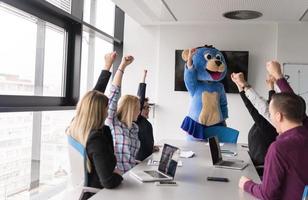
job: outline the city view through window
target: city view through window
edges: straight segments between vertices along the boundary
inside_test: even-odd
[[[23,199],[29,199],[36,194],[40,195],[46,193],[42,198],[48,197],[64,189],[68,180],[70,170],[65,131],[74,115],[75,110],[61,110],[59,111],[21,112],[0,113],[0,153],[1,157],[0,166],[0,199],[18,200]],[[62,97],[65,93],[65,77],[67,33],[64,29],[0,2],[0,43],[0,95],[45,96]],[[83,31],[81,65],[81,75],[80,92],[81,96],[88,90],[92,89],[104,65],[104,54],[113,50],[113,44],[105,41],[94,34]],[[109,0],[96,1],[92,0],[85,0],[85,9],[99,8],[95,16],[97,18],[92,25],[97,26],[113,36],[114,22],[114,4]],[[84,11],[90,14],[90,10]]]

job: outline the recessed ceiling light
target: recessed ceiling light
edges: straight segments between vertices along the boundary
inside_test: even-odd
[[[254,19],[258,18],[262,16],[262,13],[256,11],[248,10],[235,10],[237,11],[232,11],[224,13],[223,16],[230,19],[243,20]]]

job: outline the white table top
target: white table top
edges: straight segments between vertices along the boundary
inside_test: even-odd
[[[245,147],[244,149],[240,145],[224,144],[221,148],[235,151],[239,154],[234,157],[224,157],[224,159],[238,159],[243,160],[250,164],[245,169],[241,170],[226,169],[220,168],[215,168],[212,164],[209,148],[210,147],[203,142],[197,142],[183,141],[169,140],[164,142],[178,147],[182,150],[187,151],[191,150],[195,152],[195,156],[192,158],[179,158],[183,161],[183,166],[177,168],[175,179],[178,185],[176,186],[157,186],[153,183],[142,183],[128,173],[124,174],[124,179],[121,185],[114,189],[103,189],[91,198],[91,200],[111,199],[114,200],[135,200],[139,199],[146,200],[158,200],[162,199],[173,200],[189,200],[190,198],[193,200],[207,200],[211,199],[224,200],[238,200],[255,199],[254,197],[240,189],[239,190],[238,184],[240,177],[243,175],[248,177],[255,181],[259,182],[260,180]],[[157,166],[148,166],[147,163],[148,159],[159,160],[160,156],[160,153],[155,153],[144,161],[131,170],[150,169],[157,169]],[[229,179],[229,182],[215,182],[205,180],[209,176],[225,177]]]

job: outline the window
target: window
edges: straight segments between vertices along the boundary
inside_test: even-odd
[[[0,153],[1,157],[0,164],[1,168],[0,173],[0,199],[4,199],[7,197],[11,197],[21,192],[28,191],[31,180],[31,157],[32,135],[32,124],[33,114],[29,112],[25,112],[23,113],[0,113]]]
[[[81,72],[80,92],[80,96],[82,96],[89,90],[93,89],[102,70],[104,66],[104,56],[105,54],[113,51],[113,44],[110,43],[98,37],[94,34],[93,33],[89,34],[89,33],[85,31],[83,32],[82,49],[82,63],[81,67],[82,73]]]
[[[40,170],[40,186],[46,189],[56,188],[57,186],[66,185],[70,171],[68,152],[67,139],[65,131],[73,117],[76,111],[52,111],[50,112],[42,112],[41,140]]]
[[[88,23],[95,27],[112,36],[114,36],[114,27],[115,11],[115,7],[114,3],[110,0],[84,0],[84,11],[83,20]]]
[[[0,44],[1,42],[0,53],[1,57],[0,62],[1,69],[0,74],[0,94],[21,95],[30,95],[34,94],[35,65],[35,60],[37,29],[37,24],[36,26],[37,19],[25,13],[4,4],[0,2],[0,26],[3,27],[0,32]],[[18,24],[18,26],[11,26],[11,24]],[[17,55],[19,59],[15,59]]]
[[[31,182],[35,184],[38,180],[42,197],[47,190],[63,190],[68,178],[70,169],[68,160],[67,141],[65,131],[74,115],[74,111],[49,111],[47,112],[40,112],[4,113],[0,113],[0,153],[1,157],[0,164],[1,168],[0,173],[0,199],[13,199],[18,197],[21,199],[28,197],[32,189]],[[34,164],[39,163],[39,168]],[[37,141],[33,137],[39,138]],[[38,150],[35,146],[39,146]]]
[[[71,0],[45,0],[48,2],[56,6],[69,13],[71,13]]]
[[[65,58],[66,40],[66,32],[61,28],[54,26],[48,23],[46,27],[45,50],[44,61],[43,90],[43,96],[64,96],[64,69],[66,62]]]
[[[54,96],[64,96],[64,87],[63,80],[64,74],[66,39],[66,33],[64,29],[56,26],[34,17],[21,11],[2,4],[0,7],[0,27],[11,27],[2,29],[0,33],[0,41],[1,45],[0,50],[0,54],[4,56],[0,60],[0,66],[6,66],[1,69],[0,80],[0,94],[19,95]],[[18,26],[12,26],[9,24],[18,24]],[[10,40],[9,38],[15,38]]]
[[[93,88],[104,64],[104,54],[112,51],[116,47],[118,51],[122,51],[122,37],[118,38],[113,37],[114,33],[121,33],[122,27],[118,31],[114,31],[115,19],[119,18],[124,23],[124,13],[109,0],[96,0],[91,9],[97,10],[95,27],[81,20],[84,6],[80,3],[84,1],[60,0],[46,0],[42,1],[32,0],[0,0],[0,24],[2,28],[0,32],[0,154],[0,199],[48,199],[52,197],[57,199],[56,195],[65,189],[70,172],[69,160],[67,150],[67,139],[65,131],[75,113],[74,109],[79,97],[86,91]]]

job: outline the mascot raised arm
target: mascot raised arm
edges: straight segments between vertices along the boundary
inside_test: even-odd
[[[226,126],[225,120],[228,116],[227,98],[225,93],[224,86],[220,81],[226,76],[227,70],[227,65],[223,54],[217,49],[212,46],[205,46],[192,49],[184,50],[182,54],[183,61],[186,61],[184,73],[184,81],[191,98],[190,106],[188,116],[186,116],[181,126],[187,133],[195,138],[204,140],[208,137],[206,133],[209,127],[218,126]]]

